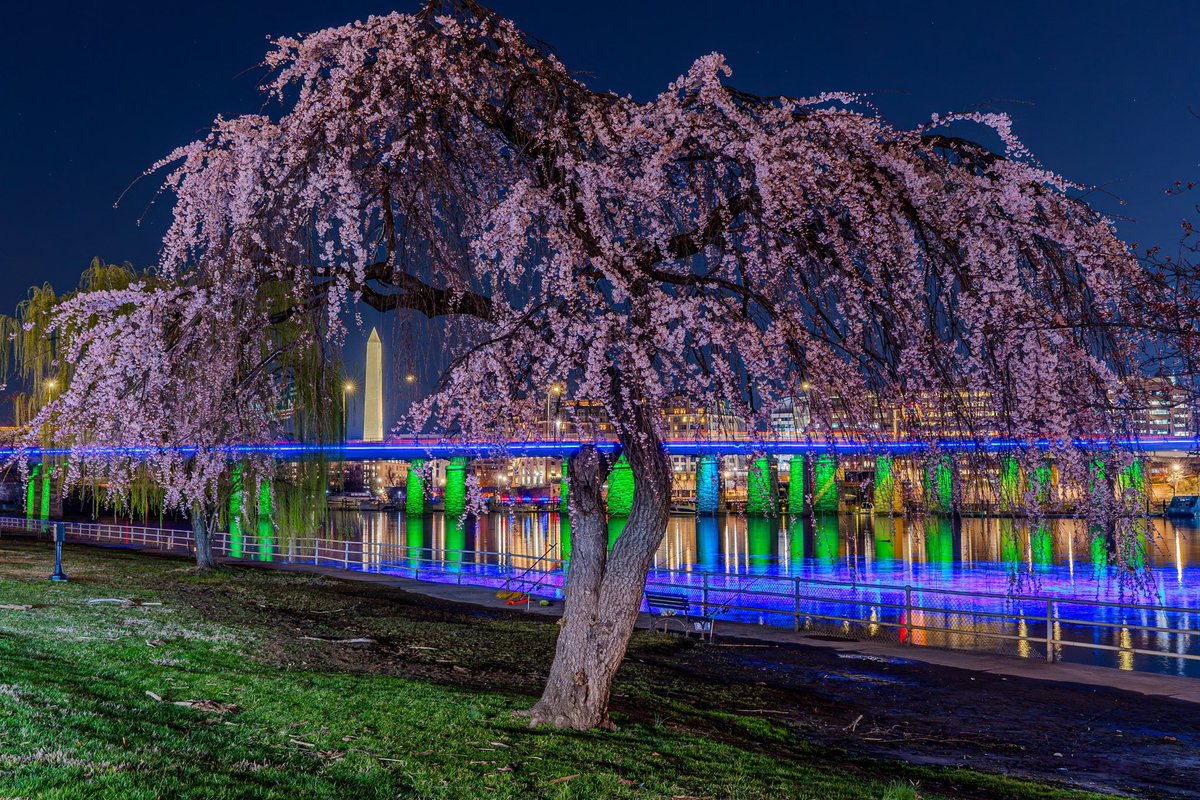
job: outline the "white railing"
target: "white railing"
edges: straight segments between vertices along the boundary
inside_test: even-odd
[[[793,576],[653,570],[646,585],[657,593],[672,592],[688,598],[699,614],[721,620],[758,623],[857,639],[884,639],[905,645],[980,650],[1056,660],[1079,660],[1088,653],[1115,653],[1116,667],[1160,671],[1169,662],[1182,674],[1185,663],[1200,661],[1200,609],[1061,597],[852,582]],[[219,557],[310,565],[407,576],[418,580],[508,588],[558,597],[566,577],[554,546],[539,554],[478,550],[436,550],[422,546],[313,537],[284,541],[214,533],[214,551]],[[62,523],[68,540],[178,552],[192,552],[191,530],[106,523],[53,522],[0,516],[0,530],[39,535]]]

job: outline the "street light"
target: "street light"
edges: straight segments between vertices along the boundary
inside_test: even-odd
[[[343,441],[346,441],[348,437],[348,418],[347,401],[348,395],[352,394],[355,390],[355,384],[351,381],[347,380],[343,385],[342,404],[343,418],[342,416],[343,426]]]
[[[54,529],[55,551],[55,565],[50,580],[56,582],[67,582],[68,578],[62,567],[62,548],[65,537],[65,525],[62,523],[54,523]]]
[[[550,385],[547,395],[546,402],[546,427],[545,434],[548,439],[550,436],[550,421],[552,416],[551,407],[551,401],[552,397],[560,396],[565,389],[561,383],[555,382]]]

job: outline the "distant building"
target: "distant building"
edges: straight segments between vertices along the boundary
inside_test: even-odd
[[[1132,433],[1140,437],[1152,438],[1163,437],[1187,437],[1197,435],[1197,407],[1191,392],[1179,385],[1173,377],[1148,379],[1137,384],[1135,398],[1135,406],[1131,414]]]

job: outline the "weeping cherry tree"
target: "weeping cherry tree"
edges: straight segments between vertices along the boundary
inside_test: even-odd
[[[663,446],[666,407],[678,395],[743,416],[754,436],[770,435],[770,410],[802,398],[817,434],[853,429],[882,442],[886,433],[872,425],[881,407],[947,400],[945,419],[970,416],[957,399],[984,402],[1001,433],[1022,442],[1045,440],[1062,463],[1085,464],[1088,454],[1072,444],[1080,432],[1114,434],[1136,341],[1123,322],[1136,264],[1107,221],[1074,196],[1074,186],[1032,159],[1001,114],[946,114],[910,130],[893,127],[856,94],[759,97],[732,87],[724,58],[706,54],[657,96],[644,101],[591,89],[539,42],[475,2],[461,0],[276,41],[266,58],[268,113],[217,119],[209,133],[157,163],[175,207],[154,284],[80,298],[57,317],[101,319],[72,353],[78,377],[44,412],[75,443],[198,444],[190,457],[165,447],[150,457],[172,503],[213,496],[228,441],[264,441],[279,433],[280,382],[273,329],[287,315],[325,315],[310,331],[338,344],[356,306],[438,320],[448,364],[434,393],[411,408],[399,427],[496,444],[533,434],[551,384],[604,407],[636,482],[628,524],[608,549],[597,429],[576,419],[585,441],[569,463],[573,551],[558,647],[544,694],[528,713],[532,722],[582,729],[607,725],[611,685],[637,618],[646,575],[667,524],[672,470]],[[71,458],[76,469],[121,470],[80,447]],[[256,302],[268,287],[282,287],[287,303]],[[920,435],[936,441],[943,423],[927,422]],[[960,136],[972,128],[995,143],[990,147]]]

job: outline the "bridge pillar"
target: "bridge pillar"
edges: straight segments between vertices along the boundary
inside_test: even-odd
[[[814,462],[814,473],[812,507],[815,512],[836,512],[839,508],[837,477],[837,464],[835,458],[827,453],[817,457]]]
[[[777,492],[774,487],[770,459],[765,456],[758,456],[749,463],[747,473],[747,494],[746,513],[751,516],[764,517],[776,516],[777,511],[776,506]]]
[[[41,476],[41,484],[39,518],[47,521],[50,517],[51,507],[51,503],[54,492],[53,481],[53,477],[55,470],[55,466],[51,465],[48,469],[43,469]]]
[[[563,459],[561,463],[559,508],[560,512],[565,514],[569,512],[569,459]]]
[[[925,494],[926,506],[930,511],[940,514],[950,514],[953,506],[953,493],[954,473],[952,461],[947,457],[943,457],[934,462],[926,465],[925,472]]]
[[[1029,488],[1034,494],[1038,503],[1044,503],[1049,499],[1052,482],[1052,472],[1051,465],[1047,462],[1042,462],[1037,466],[1029,477]]]
[[[558,535],[559,557],[564,567],[568,565],[571,555],[571,532],[569,516],[565,513],[559,515],[558,522]]]
[[[1000,467],[1000,494],[999,503],[1001,511],[1010,512],[1019,510],[1023,506],[1022,492],[1020,486],[1020,468],[1016,458],[1010,455],[1002,456]]]
[[[900,483],[896,480],[894,459],[890,456],[884,455],[876,457],[875,464],[875,475],[873,489],[873,510],[875,514],[892,514],[902,511],[900,488]]]
[[[406,484],[405,514],[410,517],[421,517],[425,512],[425,480],[420,470],[426,465],[424,459],[414,459],[409,463]]]
[[[444,494],[444,508],[448,522],[452,518],[456,526],[459,520],[465,512],[466,506],[466,480],[467,458],[459,456],[450,458],[446,470],[446,484]],[[451,527],[447,524],[447,536]]]
[[[1049,569],[1052,563],[1053,551],[1053,539],[1049,528],[1045,523],[1041,523],[1030,535],[1031,558],[1034,565],[1041,571],[1045,571]]]
[[[635,488],[632,470],[625,456],[621,455],[616,461],[608,478],[608,489],[606,501],[608,514],[612,516],[626,517],[630,514],[635,494]],[[615,535],[611,538],[615,542]]]
[[[37,515],[38,508],[37,501],[37,492],[38,480],[41,470],[41,464],[35,464],[30,471],[26,491],[26,504],[25,509],[27,519],[34,519]]]
[[[274,510],[271,491],[271,484],[264,480],[259,484],[257,535],[259,561],[272,561],[274,553]]]
[[[792,515],[803,515],[805,503],[805,460],[803,456],[797,455],[791,458],[789,468],[788,503],[788,513]]]
[[[718,456],[705,454],[698,457],[697,461],[696,484],[696,511],[698,515],[715,514],[719,511],[720,503],[720,460]]]
[[[228,521],[229,537],[229,556],[235,558],[243,557],[244,541],[243,525],[245,508],[244,503],[244,477],[243,466],[240,462],[233,465],[230,476],[230,492]]]

